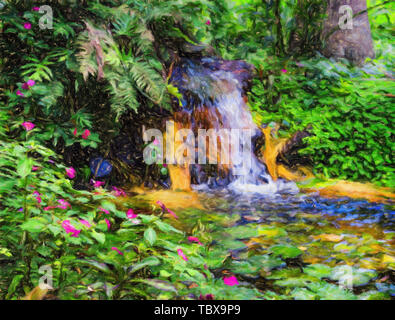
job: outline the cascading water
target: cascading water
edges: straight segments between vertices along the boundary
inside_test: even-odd
[[[261,132],[256,125],[248,108],[244,94],[249,82],[252,69],[247,63],[240,61],[228,61],[216,58],[203,58],[201,59],[184,59],[175,67],[171,77],[172,84],[176,86],[183,97],[181,101],[182,105],[182,110],[176,114],[176,121],[181,125],[188,125],[195,133],[200,129],[228,129],[242,132],[241,139],[233,140],[230,148],[241,152],[231,152],[231,162],[225,182],[229,189],[240,193],[251,192],[266,194],[274,194],[278,192],[297,193],[298,189],[294,183],[281,180],[274,181],[267,172],[264,164],[259,161],[255,155],[250,139],[257,135]],[[202,165],[191,165],[195,166],[191,171],[197,176],[196,181],[201,184],[198,188],[202,189],[207,186],[213,187],[222,183],[215,183],[212,178],[205,181],[199,177],[203,172]]]

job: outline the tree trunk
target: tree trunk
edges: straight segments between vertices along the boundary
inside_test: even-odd
[[[323,32],[325,41],[324,54],[329,57],[341,58],[345,58],[356,64],[363,64],[367,57],[374,58],[373,42],[372,40],[370,26],[368,18],[366,0],[328,0],[327,15]]]

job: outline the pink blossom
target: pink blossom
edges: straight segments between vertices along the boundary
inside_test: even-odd
[[[27,22],[25,23],[23,24],[25,25],[23,25],[25,29],[29,30],[30,28],[31,30],[31,23]]]
[[[72,208],[71,207],[70,202],[69,204],[66,200],[62,199],[60,199],[57,201],[61,204],[57,206],[57,208],[64,209]]]
[[[117,197],[122,196],[126,196],[126,193],[121,189],[114,186],[113,188],[112,186],[112,188],[115,193],[115,194]]]
[[[42,200],[41,198],[41,194],[39,192],[35,191],[34,190],[33,194],[35,197],[38,203],[40,204]]]
[[[112,247],[110,248],[118,253],[118,254],[123,255],[123,253],[116,247]]]
[[[38,7],[33,7],[32,10],[34,11],[38,11],[41,9]]]
[[[231,286],[238,285],[239,284],[237,278],[235,276],[231,276],[229,277],[225,277],[223,278],[224,284],[229,285],[227,286]]]
[[[88,228],[89,228],[91,227],[91,223],[90,225],[89,221],[82,219],[80,219],[80,223],[84,225]]]
[[[211,21],[209,20],[207,20],[205,24],[207,25],[211,25]]]
[[[67,233],[72,233],[71,237],[78,237],[78,236],[81,231],[81,230],[76,229],[74,226],[72,226],[69,220],[66,220],[62,222],[62,226],[66,232]]]
[[[158,204],[164,211],[166,209],[165,205],[160,201],[159,200],[155,203]]]
[[[129,219],[133,219],[137,217],[137,214],[134,213],[133,209],[129,209],[127,212],[127,218]]]
[[[105,184],[105,182],[101,181],[96,181],[92,179],[91,178],[91,182],[95,188],[97,188]]]
[[[167,168],[168,165],[167,164],[163,164],[163,167],[166,168]]]
[[[24,97],[24,94],[19,90],[17,90],[16,93],[16,95],[23,97]]]
[[[110,212],[106,209],[100,207],[99,209],[98,207],[98,209],[106,214],[110,214]]]
[[[107,225],[108,229],[109,231],[111,227],[111,224],[109,220],[108,219],[104,219]]]
[[[282,69],[281,72],[286,73],[287,73],[287,70],[286,69]]]
[[[21,87],[22,89],[27,90],[29,89],[29,87],[27,83],[23,83]]]
[[[32,130],[35,126],[33,123],[29,122],[23,122],[22,125],[25,129],[27,131],[28,131]]]
[[[73,135],[76,136],[77,136],[77,128],[75,128],[73,132]]]
[[[39,169],[39,167],[37,166],[33,166],[32,169],[32,171],[38,171]]]
[[[30,87],[33,87],[35,85],[35,81],[30,79],[25,83]]]
[[[82,135],[82,139],[86,139],[90,136],[91,132],[87,129],[85,130],[84,131]]]
[[[70,168],[66,168],[66,175],[71,179],[73,179],[74,178],[76,174],[76,170],[72,167],[68,167]]]
[[[203,245],[199,240],[197,237],[189,236],[188,239],[188,241],[193,242],[195,242],[199,244],[199,245]]]
[[[52,209],[56,208],[56,206],[48,206],[43,208],[44,211],[48,211]]]
[[[178,217],[173,211],[168,208],[166,208],[166,209],[170,215],[174,217],[176,219],[178,219]]]
[[[164,203],[162,203],[162,202],[158,200],[156,203],[163,209],[161,210],[165,210],[172,216],[176,219],[178,219],[178,216],[171,210],[164,205]]]
[[[178,254],[183,260],[188,261],[188,259],[185,254],[184,254],[182,249],[178,249],[177,252]]]
[[[155,138],[153,142],[153,145],[157,146],[158,144],[159,146],[159,140]]]

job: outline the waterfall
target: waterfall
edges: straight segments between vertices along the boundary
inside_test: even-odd
[[[228,61],[216,58],[204,58],[195,60],[189,59],[183,59],[174,70],[171,79],[172,84],[176,86],[183,97],[181,101],[182,107],[176,118],[177,123],[188,124],[195,133],[200,129],[230,129],[226,132],[238,132],[239,136],[225,141],[231,142],[230,147],[230,163],[229,168],[225,166],[228,171],[229,179],[227,185],[228,189],[241,193],[249,192],[265,194],[274,194],[280,192],[297,193],[298,189],[294,182],[287,182],[280,179],[275,182],[267,172],[265,166],[255,155],[251,139],[260,134],[260,130],[254,122],[250,111],[247,105],[244,93],[248,84],[252,70],[251,66],[242,61]],[[200,189],[210,185],[211,180],[199,186]],[[202,172],[202,165],[191,165],[198,167],[198,172]],[[220,144],[225,140],[221,136]]]

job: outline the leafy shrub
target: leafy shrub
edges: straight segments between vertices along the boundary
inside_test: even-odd
[[[156,210],[153,215],[139,214],[131,219],[126,214],[127,207],[114,204],[115,197],[99,188],[94,192],[75,190],[66,175],[66,167],[60,163],[60,158],[51,150],[41,145],[36,139],[40,134],[40,128],[36,126],[25,131],[20,124],[15,123],[11,128],[26,139],[7,139],[9,129],[6,124],[10,116],[1,110],[0,173],[0,263],[2,264],[0,286],[2,298],[12,299],[23,296],[36,286],[42,274],[40,269],[43,265],[51,267],[53,278],[53,286],[57,297],[65,299],[118,298],[147,298],[158,297],[167,298],[186,295],[187,288],[181,281],[201,281],[212,278],[211,273],[204,268],[205,263],[200,246],[185,243],[185,234],[163,221],[161,210]],[[180,249],[191,259],[188,264],[184,263],[178,253]]]
[[[391,80],[385,78],[380,71],[376,78],[373,73],[378,71],[376,67],[359,69],[321,58],[294,63],[277,61],[260,65],[262,78],[255,80],[250,99],[252,110],[258,114],[259,121],[266,123],[275,122],[281,124],[280,134],[287,136],[299,130],[303,130],[312,125],[312,136],[305,139],[307,147],[300,151],[300,154],[306,155],[312,160],[316,173],[322,173],[327,177],[335,177],[378,182],[392,186],[394,179],[393,160],[390,156],[394,147],[393,139],[394,135],[393,101],[394,89]]]

